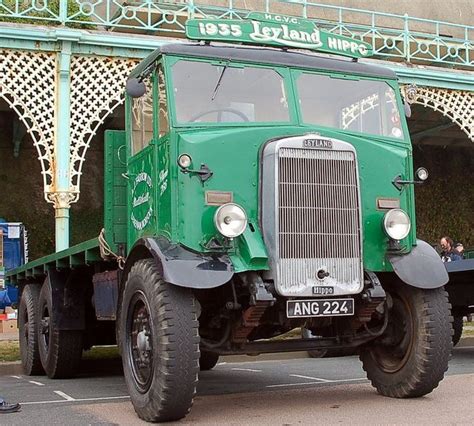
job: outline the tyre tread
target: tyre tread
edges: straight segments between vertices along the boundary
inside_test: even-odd
[[[36,375],[40,375],[44,374],[39,353],[36,322],[38,317],[37,310],[37,305],[41,287],[37,284],[27,284],[23,289],[20,302],[19,310],[20,348],[21,360],[24,374],[29,376]],[[23,333],[23,309],[27,309],[29,320],[32,324],[29,335],[28,343],[25,348],[26,343],[21,337]]]
[[[153,259],[146,259],[137,262],[131,269],[129,277],[138,275],[148,286],[149,303],[155,316],[154,321],[158,323],[157,330],[153,330],[159,343],[157,348],[153,347],[155,356],[159,355],[159,366],[155,366],[160,379],[156,381],[155,388],[148,390],[151,394],[148,403],[142,406],[137,406],[134,402],[134,408],[140,418],[148,421],[157,422],[179,420],[188,414],[192,406],[198,380],[199,360],[199,339],[196,301],[190,290],[172,285],[163,280]],[[126,308],[122,306],[122,312],[127,312]],[[134,385],[127,382],[129,389]],[[127,353],[124,346],[121,353]],[[125,329],[123,323],[121,329]],[[127,368],[124,362],[124,369]]]
[[[47,352],[39,345],[39,352],[42,365],[48,377],[52,379],[62,379],[74,377],[78,373],[82,356],[83,344],[83,332],[79,330],[59,330],[55,325],[53,317],[52,297],[51,296],[52,290],[50,284],[46,282],[42,287],[40,292],[37,316],[41,318],[41,306],[43,301],[49,304],[50,321],[52,321],[53,325],[50,330],[49,344],[49,348]],[[40,323],[37,324],[38,330],[38,337],[40,334]]]
[[[405,376],[405,380],[388,384],[384,383],[379,379],[378,372],[374,371],[372,362],[368,362],[369,350],[362,351],[361,358],[363,366],[368,378],[381,395],[397,398],[404,398],[419,397],[427,394],[436,388],[447,370],[452,348],[452,318],[450,314],[450,306],[447,292],[442,288],[431,290],[423,290],[411,288],[415,303],[419,308],[421,321],[420,328],[419,345],[414,355],[415,359],[413,364]]]

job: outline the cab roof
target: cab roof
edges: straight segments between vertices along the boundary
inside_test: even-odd
[[[259,47],[235,46],[209,45],[184,43],[163,45],[138,64],[129,77],[138,77],[154,68],[155,63],[161,55],[174,55],[192,58],[205,58],[216,60],[243,61],[243,62],[284,66],[353,74],[363,76],[396,79],[396,74],[391,69],[360,63],[345,59],[329,58],[306,53],[299,51]]]

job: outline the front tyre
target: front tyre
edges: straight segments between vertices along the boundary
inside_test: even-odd
[[[442,288],[427,290],[411,287],[399,282],[399,286],[392,286],[386,290],[392,300],[387,328],[382,336],[361,349],[360,357],[368,378],[379,393],[385,396],[399,398],[419,397],[429,393],[437,387],[448,367],[448,362],[452,347],[452,332],[450,310],[447,292]]]
[[[125,285],[122,301],[120,320],[122,355],[124,375],[133,406],[139,417],[149,422],[158,422],[178,420],[184,417],[190,410],[196,390],[199,366],[199,341],[197,311],[197,303],[191,290],[172,285],[162,280],[154,260],[146,259],[139,261],[132,266]]]

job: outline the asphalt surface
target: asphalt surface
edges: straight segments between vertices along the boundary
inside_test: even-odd
[[[201,373],[197,395],[191,414],[180,423],[207,424],[229,424],[240,425],[253,423],[279,425],[324,423],[385,424],[474,424],[474,346],[465,346],[454,349],[447,377],[434,392],[422,398],[410,400],[397,400],[379,396],[367,381],[357,357],[314,359],[307,358],[287,359],[249,358],[248,362],[231,362],[236,358],[225,358],[211,371]],[[0,415],[0,425],[60,425],[143,424],[136,416],[128,397],[120,366],[120,359],[107,361],[83,363],[82,374],[74,380],[50,380],[43,376],[30,377],[21,375],[9,375],[0,377],[0,394],[8,401],[22,403],[22,412]]]

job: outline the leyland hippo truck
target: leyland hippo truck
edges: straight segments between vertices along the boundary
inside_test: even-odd
[[[357,59],[371,56],[371,47],[365,43],[319,30],[312,22],[292,17],[253,13],[245,20],[189,20],[187,26],[188,42],[163,45],[137,66],[126,83],[126,131],[106,131],[105,143],[104,229],[98,238],[31,262],[8,273],[21,292],[19,325],[22,363],[26,374],[46,373],[51,378],[71,377],[77,372],[83,350],[95,345],[118,342],[126,381],[136,414],[148,421],[168,421],[182,418],[190,411],[200,371],[212,369],[220,355],[356,348],[368,377],[380,394],[395,398],[418,397],[431,392],[443,378],[451,351],[452,319],[444,286],[449,276],[434,249],[416,237],[413,185],[426,178],[426,170],[412,171],[412,148],[396,75],[386,68],[369,65]],[[313,338],[282,340],[270,339],[299,327],[310,331]]]

